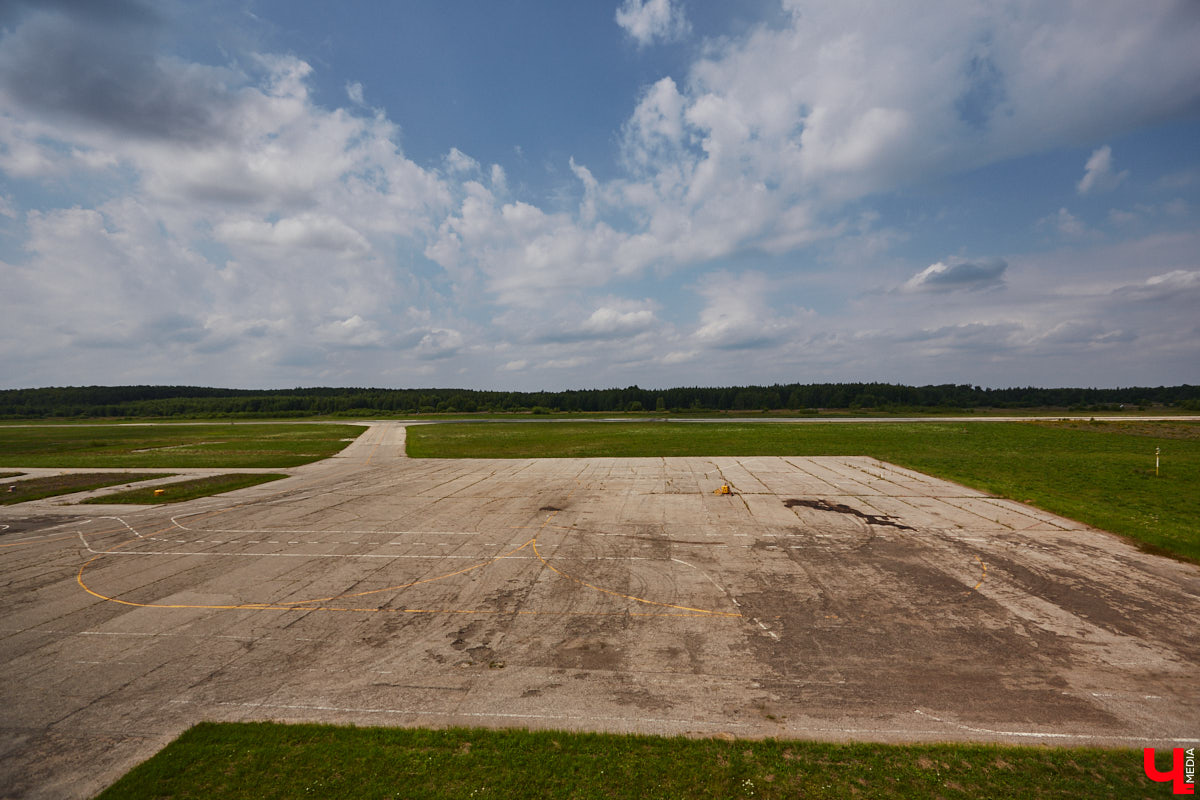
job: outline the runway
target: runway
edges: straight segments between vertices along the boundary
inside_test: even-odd
[[[467,725],[894,742],[959,740],[1103,746],[1193,746],[1200,738],[1199,568],[1141,552],[1124,540],[1054,515],[868,458],[794,457],[464,460],[404,458],[404,425],[377,422],[339,456],[289,471],[290,478],[218,497],[159,507],[23,505],[0,512],[0,588],[6,612],[0,625],[0,783],[12,797],[89,797],[198,720],[301,720],[369,725]]]

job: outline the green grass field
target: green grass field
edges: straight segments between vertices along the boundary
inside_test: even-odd
[[[1116,750],[925,744],[913,745],[838,744],[798,741],[705,739],[506,730],[360,728],[262,723],[201,723],[109,788],[97,799],[212,798],[259,800],[266,798],[444,798],[650,800],[661,798],[899,798],[1015,798],[1152,797],[1163,793],[1143,775],[1140,750]]]
[[[638,456],[867,455],[1022,502],[1134,539],[1145,547],[1200,563],[1200,422],[988,423],[981,422],[741,424],[731,423],[559,423],[547,424],[518,423],[456,424],[414,427],[407,431],[408,453],[414,457],[481,458]],[[1161,472],[1155,476],[1155,448],[1161,448]]]
[[[111,425],[58,427],[40,426],[26,427],[0,426],[0,466],[27,467],[252,467],[276,468],[297,466],[334,455],[365,430],[362,426],[329,424],[227,424]]]
[[[282,474],[235,474],[222,475],[205,477],[153,487],[137,488],[84,501],[85,503],[102,504],[148,504],[175,503],[232,491],[288,477]],[[161,494],[154,493],[161,490]]]

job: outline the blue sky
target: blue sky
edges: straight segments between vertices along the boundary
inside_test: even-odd
[[[572,2],[400,2],[8,0],[0,15],[0,386],[159,383],[273,388],[308,384],[535,389],[835,381],[1106,386],[1200,383],[1200,4],[1193,2],[859,2],[627,0]]]

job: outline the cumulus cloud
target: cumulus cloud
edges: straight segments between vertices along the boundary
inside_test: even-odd
[[[109,344],[118,349],[120,370],[63,361],[67,373],[99,382],[136,379],[142,371],[153,380],[196,379],[196,364],[209,364],[208,381],[256,383],[300,367],[314,380],[354,371],[359,354],[388,344],[414,322],[392,308],[416,283],[392,264],[395,238],[432,229],[438,210],[450,208],[451,193],[444,177],[407,159],[396,144],[396,127],[384,117],[316,106],[309,97],[310,65],[291,56],[247,55],[238,68],[205,66],[160,55],[162,21],[152,13],[94,19],[83,3],[29,6],[14,17],[0,45],[0,171],[36,180],[70,181],[80,174],[102,171],[115,199],[92,208],[34,211],[25,215],[24,262],[5,266],[6,283],[1,312],[20,338],[50,349]],[[466,342],[445,314],[441,325],[429,322],[400,358],[418,361],[455,353]],[[23,375],[35,376],[19,353],[0,347],[6,364],[22,363]]]
[[[604,306],[597,309],[579,325],[582,332],[602,338],[609,338],[625,336],[647,330],[656,322],[655,313],[650,309],[646,308],[626,310],[618,307]]]
[[[936,262],[913,276],[901,287],[904,292],[933,292],[974,291],[999,287],[1004,283],[1003,276],[1008,264],[1004,259],[995,259],[980,261],[952,260],[948,263]]]
[[[790,15],[782,25],[753,27],[744,35],[712,42],[684,77],[664,76],[645,87],[618,140],[626,174],[600,183],[586,164],[572,159],[569,165],[582,184],[582,198],[574,213],[553,212],[468,183],[456,211],[443,222],[425,254],[460,278],[476,274],[501,303],[535,305],[558,293],[594,287],[648,270],[685,268],[754,249],[780,255],[844,233],[852,224],[841,209],[867,194],[894,190],[911,181],[1063,145],[1084,136],[1179,112],[1198,96],[1200,65],[1190,58],[1163,58],[1163,52],[1190,53],[1186,29],[1200,34],[1196,19],[1164,3],[1147,12],[1114,2],[1092,16],[968,9],[949,1],[918,15],[893,16],[885,3],[784,4]],[[1084,224],[1065,208],[1046,224],[1071,237],[1087,233]],[[1119,29],[1126,46],[1102,59],[1094,58],[1095,44]],[[1096,113],[1115,104],[1130,116]],[[1042,69],[1060,76],[1061,83],[1045,82]]]
[[[1081,195],[1110,191],[1123,181],[1129,174],[1127,170],[1119,172],[1114,171],[1111,148],[1106,145],[1094,151],[1086,162],[1084,175],[1077,184],[1077,191]]]
[[[785,316],[773,308],[770,299],[774,288],[765,275],[753,271],[736,274],[721,271],[704,276],[695,289],[707,301],[699,316],[700,324],[691,335],[691,341],[720,350],[737,350],[760,349],[777,345],[796,333],[800,320],[811,312],[801,311],[794,315]]]
[[[444,159],[447,171],[451,173],[461,173],[466,174],[478,172],[480,168],[479,162],[462,152],[458,148],[452,147]]]
[[[959,354],[1000,335],[996,355],[1036,347],[1043,320],[1123,315],[1094,335],[1129,331],[1171,297],[1194,298],[1195,261],[1178,256],[1147,264],[1128,251],[1103,273],[1094,263],[1075,264],[1070,283],[1029,286],[1027,275],[1055,275],[1054,265],[1008,270],[1005,260],[943,260],[917,273],[893,273],[902,290],[871,298],[878,339],[862,334],[860,322],[826,315],[815,333],[812,313],[793,303],[775,273],[800,274],[816,260],[802,257],[756,272],[738,266],[767,253],[767,262],[835,237],[858,236],[867,262],[882,262],[893,239],[861,221],[863,198],[939,176],[1098,138],[1191,112],[1200,98],[1200,62],[1192,56],[1200,19],[1187,3],[1100,1],[1082,10],[1070,6],[933,0],[918,13],[868,1],[783,3],[784,16],[703,45],[688,68],[649,81],[613,128],[621,161],[610,168],[568,159],[570,185],[547,201],[529,194],[522,179],[444,143],[445,158],[419,165],[402,152],[397,122],[364,107],[361,83],[345,83],[348,109],[315,103],[311,64],[295,56],[241,53],[216,66],[169,55],[168,7],[108,0],[91,3],[58,2],[7,4],[0,13],[0,168],[6,176],[54,187],[99,177],[112,201],[37,212],[0,200],[5,230],[21,231],[8,250],[0,312],[13,334],[0,343],[5,373],[36,379],[46,362],[93,381],[195,375],[200,363],[216,383],[237,363],[246,384],[297,373],[334,382],[341,375],[456,375],[467,366],[529,373],[548,365],[597,381],[587,343],[620,338],[623,361],[604,360],[611,373],[637,368],[657,377],[664,366],[719,362],[731,380],[761,380],[744,352],[761,350],[788,369],[824,358],[830,369],[889,362],[889,344],[914,333],[913,307],[924,302],[919,323],[931,346]],[[686,22],[678,2],[624,0],[617,20],[639,46],[683,35]],[[78,360],[26,357],[29,341],[42,357],[88,341],[115,343],[130,352],[118,374]],[[700,310],[674,309],[668,324],[648,297],[653,281],[694,288]],[[1107,145],[1090,154],[1078,192],[1097,193],[1122,177]],[[1070,237],[1088,233],[1083,221],[1064,207],[1041,223]],[[968,304],[928,304],[928,293],[962,292]],[[1194,170],[1164,179],[1172,187],[1194,185]],[[387,348],[386,374],[371,351]],[[860,271],[827,280],[862,280]]]
[[[616,23],[641,47],[645,47],[657,39],[663,41],[673,41],[683,37],[691,30],[681,5],[671,0],[625,0],[615,13]]]

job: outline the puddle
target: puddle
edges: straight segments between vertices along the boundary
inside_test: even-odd
[[[867,514],[859,510],[843,504],[835,503],[822,499],[814,500],[786,499],[783,504],[788,508],[803,507],[818,510],[851,515],[862,519],[869,524],[892,527],[902,530],[915,530],[911,527],[898,523],[888,516]]]

